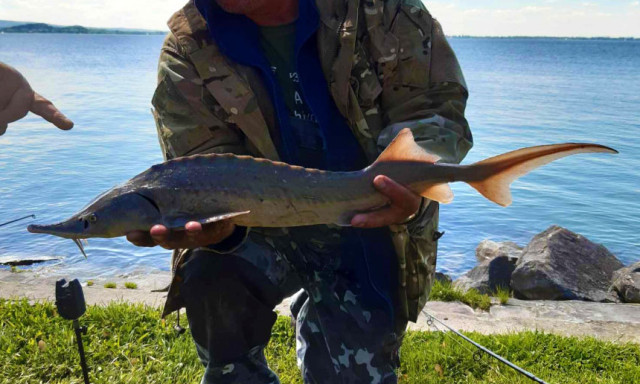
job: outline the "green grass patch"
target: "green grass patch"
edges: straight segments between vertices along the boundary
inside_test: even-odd
[[[104,288],[113,289],[115,289],[117,287],[116,283],[112,282],[108,282],[104,284]]]
[[[136,283],[132,282],[125,282],[124,284],[125,288],[130,289],[137,289],[138,287]]]
[[[511,291],[507,288],[502,287],[498,287],[495,293],[495,298],[496,296],[499,300],[501,305],[503,305],[507,304],[511,296]]]
[[[94,281],[92,280],[88,280],[87,282],[87,286],[91,287],[92,286],[94,285]]]
[[[90,372],[91,382],[97,384],[132,383],[198,383],[203,371],[188,333],[179,337],[173,330],[174,316],[165,322],[159,319],[160,309],[141,305],[114,303],[105,307],[89,306],[80,323],[88,326],[88,334],[84,338]],[[50,383],[69,384],[82,382],[72,323],[57,316],[53,302],[30,304],[26,301],[0,301],[0,384]],[[493,336],[467,335],[551,383],[640,383],[640,346],[633,344],[620,345],[588,339],[581,340],[531,332]],[[470,346],[457,344],[448,334],[425,332],[408,332],[401,353],[402,366],[399,372],[400,383],[473,383],[530,384],[529,380],[516,374],[510,369],[485,358],[481,361],[475,360]],[[271,340],[266,353],[271,368],[278,373],[283,384],[302,383],[295,361],[295,337],[288,318],[280,317],[274,327]]]
[[[434,301],[453,302],[458,301],[468,305],[475,309],[476,308],[487,310],[491,307],[491,297],[485,294],[481,294],[476,290],[472,289],[465,292],[459,289],[453,287],[452,283],[448,282],[435,281],[431,291],[429,300]]]

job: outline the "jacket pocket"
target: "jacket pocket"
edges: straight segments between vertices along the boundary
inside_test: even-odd
[[[410,224],[397,231],[394,231],[394,240],[400,263],[400,279],[399,292],[400,304],[408,320],[415,322],[428,299],[434,278],[437,258],[437,235],[439,206],[437,202],[431,202],[421,214]]]

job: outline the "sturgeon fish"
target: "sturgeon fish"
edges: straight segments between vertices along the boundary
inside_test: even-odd
[[[305,168],[268,160],[228,154],[208,154],[179,158],[156,165],[126,182],[100,195],[87,206],[66,221],[50,225],[29,225],[28,231],[73,239],[84,254],[80,239],[96,237],[109,238],[122,236],[133,230],[148,231],[154,224],[162,224],[171,229],[183,229],[187,221],[198,221],[204,224],[228,219],[239,225],[251,227],[288,227],[324,224],[350,225],[351,218],[357,213],[372,211],[388,204],[387,199],[372,186],[376,175],[386,175],[421,196],[443,203],[450,203],[454,197],[448,183],[461,181],[467,183],[488,199],[502,206],[509,206],[512,200],[509,186],[517,178],[540,166],[569,155],[594,152],[617,153],[614,149],[596,144],[570,143],[524,148],[469,165],[461,165],[438,163],[438,157],[428,153],[416,144],[410,129],[403,129],[373,164],[363,170],[352,172],[333,172]]]

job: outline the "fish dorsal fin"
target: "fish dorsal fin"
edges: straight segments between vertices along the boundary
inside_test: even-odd
[[[376,163],[383,162],[390,162],[407,161],[422,162],[435,163],[441,159],[438,156],[428,153],[415,142],[411,129],[405,128],[400,131],[394,139],[380,155],[376,161]]]

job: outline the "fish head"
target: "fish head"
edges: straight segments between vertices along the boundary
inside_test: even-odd
[[[155,224],[162,222],[162,217],[156,203],[149,197],[142,193],[134,191],[125,191],[114,189],[100,196],[79,212],[68,219],[57,224],[45,225],[31,225],[27,228],[29,232],[48,234],[64,238],[79,239],[84,239],[96,237],[109,238],[123,236],[132,231],[139,230],[147,231]]]

